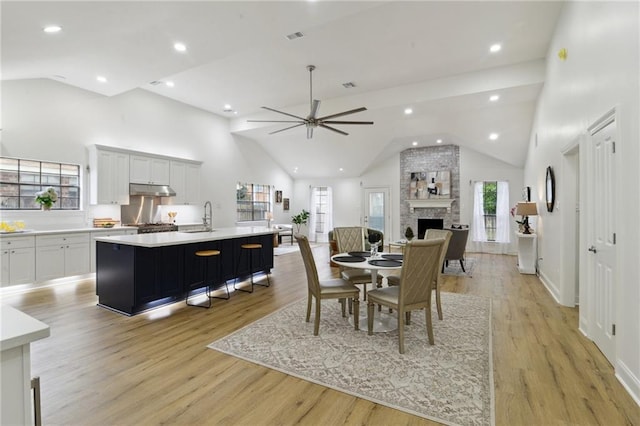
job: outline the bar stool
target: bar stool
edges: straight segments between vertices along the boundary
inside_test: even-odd
[[[240,252],[237,264],[236,265],[236,270],[234,284],[234,289],[240,291],[252,293],[254,285],[261,285],[266,287],[270,286],[269,274],[266,273],[267,280],[267,284],[254,283],[253,276],[255,272],[260,272],[253,270],[253,264],[252,260],[254,251],[259,251],[262,259],[262,263],[265,264],[264,253],[262,244],[258,243],[248,243],[240,245]],[[247,290],[240,288],[236,287],[236,283],[238,278],[238,271],[243,255],[246,252],[249,257],[249,270],[251,282],[251,290]]]
[[[222,253],[218,250],[201,250],[195,252],[195,256],[203,258],[204,264],[204,273],[202,283],[207,285],[204,287],[206,288],[205,293],[207,297],[208,305],[204,305],[192,304],[189,303],[189,294],[191,290],[187,291],[186,303],[188,306],[192,306],[206,308],[210,308],[212,304],[211,301],[212,298],[216,298],[228,300],[230,296],[226,281],[225,286],[227,297],[211,296],[211,285],[206,283],[207,279],[209,275],[209,263],[211,257],[218,256]],[[218,261],[218,271],[220,264]]]

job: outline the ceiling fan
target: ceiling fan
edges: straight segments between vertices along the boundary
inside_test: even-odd
[[[273,134],[301,126],[306,126],[307,130],[307,139],[312,139],[314,128],[319,127],[324,128],[343,135],[348,135],[348,133],[328,125],[345,124],[351,124],[370,125],[375,124],[371,121],[352,121],[332,120],[332,119],[343,116],[360,112],[367,110],[367,108],[363,107],[321,117],[317,117],[320,101],[313,99],[312,90],[312,73],[315,68],[314,64],[306,67],[310,75],[310,114],[305,118],[264,106],[261,108],[291,117],[297,120],[248,120],[248,122],[290,123],[297,123],[297,124],[269,133]]]

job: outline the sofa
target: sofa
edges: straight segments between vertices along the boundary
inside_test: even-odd
[[[372,234],[377,234],[380,238],[380,243],[378,247],[378,251],[381,252],[384,250],[384,236],[383,232],[373,229],[369,228],[365,228],[365,249],[370,251],[370,244],[368,240],[368,236]],[[328,234],[329,243],[330,255],[331,256],[338,254],[337,247],[337,243],[333,236],[333,230],[330,230]],[[337,267],[338,265],[330,261],[330,265],[333,267]]]
[[[293,225],[291,224],[275,224],[273,228],[278,230],[278,244],[282,244],[283,238],[284,238],[288,237],[290,240],[290,244],[293,245]]]

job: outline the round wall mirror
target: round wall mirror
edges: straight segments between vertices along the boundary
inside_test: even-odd
[[[551,167],[549,166],[546,171],[546,203],[548,212],[552,212],[554,207],[555,199],[555,179],[553,171]]]

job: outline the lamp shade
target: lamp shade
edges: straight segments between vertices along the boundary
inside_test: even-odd
[[[532,216],[537,215],[537,207],[535,202],[519,202],[517,205],[515,214],[525,216]]]

